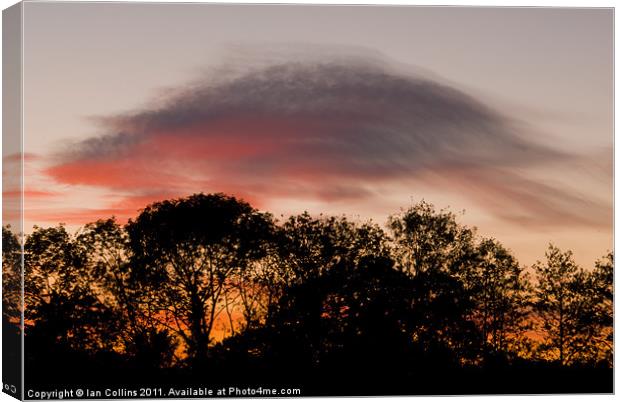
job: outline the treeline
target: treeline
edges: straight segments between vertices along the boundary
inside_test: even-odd
[[[613,253],[604,256],[587,270],[576,266],[571,253],[550,245],[544,259],[528,269],[519,265],[513,254],[495,239],[479,237],[474,229],[458,223],[455,215],[423,201],[389,218],[385,230],[373,222],[357,223],[343,217],[299,215],[280,221],[243,201],[221,194],[199,194],[149,205],[124,226],[109,218],[88,224],[72,235],[62,225],[48,228],[37,227],[24,239],[26,372],[34,382],[60,381],[55,372],[59,366],[78,381],[81,373],[92,382],[95,369],[97,381],[152,381],[161,373],[180,376],[188,381],[224,381],[233,374],[241,383],[276,378],[283,382],[326,381],[337,387],[348,379],[382,378],[423,388],[419,373],[488,370],[517,367],[529,370],[610,368],[613,360]],[[4,324],[15,324],[18,311],[21,245],[9,228],[3,228]]]

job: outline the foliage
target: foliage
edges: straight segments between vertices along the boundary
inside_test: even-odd
[[[553,245],[549,245],[544,264],[540,262],[534,265],[537,281],[535,292],[535,316],[544,334],[544,338],[540,345],[543,357],[556,360],[561,365],[586,362],[595,363],[600,352],[600,342],[607,342],[606,336],[601,336],[602,329],[610,326],[611,317],[612,258],[609,254],[607,263],[602,260],[597,263],[595,270],[591,272],[583,270],[574,262],[571,251],[563,252]]]
[[[184,199],[165,201],[148,206],[136,219],[127,225],[135,280],[152,290],[154,314],[150,316],[157,320],[161,326],[174,332],[187,344],[189,354],[195,360],[205,360],[216,320],[222,311],[222,302],[233,276],[245,270],[251,262],[265,256],[264,238],[270,236],[271,216],[258,212],[245,202],[220,194],[207,195],[197,194]]]
[[[496,240],[478,237],[475,230],[457,222],[457,216],[423,201],[389,218],[387,232],[372,222],[356,222],[345,217],[296,215],[281,222],[238,199],[222,194],[196,194],[189,197],[159,202],[146,207],[135,219],[122,226],[112,218],[89,223],[73,236],[62,226],[34,229],[24,241],[27,362],[42,367],[41,355],[53,360],[63,356],[71,362],[96,361],[107,367],[127,366],[149,374],[171,369],[213,374],[235,363],[267,373],[286,368],[310,374],[323,371],[337,376],[343,369],[363,380],[381,366],[384,378],[395,378],[430,368],[437,370],[506,367],[553,362],[563,366],[611,367],[613,356],[613,253],[606,255],[590,270],[579,268],[570,254],[550,245],[545,261],[533,265],[535,280],[531,280],[510,251]],[[3,227],[3,279],[20,287],[21,245],[17,236]],[[5,308],[15,296],[6,291],[2,300]]]
[[[474,245],[475,230],[458,224],[456,220],[456,215],[446,210],[436,212],[434,206],[428,202],[422,201],[400,214],[389,218],[388,225],[391,230],[396,247],[395,255],[398,269],[411,275],[424,272],[433,271],[453,274],[472,257]]]
[[[522,345],[526,340],[524,335],[530,328],[529,319],[532,287],[528,277],[510,252],[494,239],[482,239],[476,249],[476,258],[473,264],[467,266],[462,275],[463,280],[475,306],[472,312],[472,318],[477,324],[480,329],[484,347],[483,353],[485,360],[499,355],[506,357],[517,355]]]
[[[97,279],[87,267],[85,255],[62,225],[47,229],[37,227],[27,238],[24,247],[24,266],[26,279],[24,289],[27,342],[33,341],[45,347],[60,344],[68,348],[93,352],[106,348],[115,338],[117,330],[116,326],[115,311],[106,307],[98,298],[94,289]]]
[[[21,290],[21,280],[22,250],[18,235],[11,230],[10,226],[2,227],[2,288],[3,318],[11,322],[19,322],[21,319]]]

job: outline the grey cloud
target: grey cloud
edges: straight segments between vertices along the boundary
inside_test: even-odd
[[[346,159],[365,158],[369,161],[404,160],[412,168],[447,161],[453,163],[469,163],[475,158],[480,163],[513,163],[534,162],[561,157],[559,153],[527,141],[518,134],[519,126],[463,92],[421,77],[397,75],[372,64],[363,65],[358,60],[357,64],[301,63],[282,64],[247,73],[229,82],[200,84],[169,99],[158,107],[137,113],[109,118],[107,123],[113,131],[129,133],[85,141],[80,147],[85,156],[93,156],[98,152],[106,155],[124,151],[127,145],[163,131],[174,132],[180,129],[226,119],[261,118],[273,119],[298,118],[312,119],[322,124],[320,130],[299,137],[291,132],[279,140],[313,152],[335,154]]]
[[[580,223],[599,223],[599,219],[577,216],[574,210],[583,206],[582,197],[521,178],[513,169],[570,162],[572,156],[535,143],[528,136],[527,125],[496,111],[461,91],[424,76],[396,73],[385,65],[340,59],[334,62],[288,62],[252,70],[221,81],[206,79],[180,91],[156,105],[141,111],[103,119],[105,128],[116,134],[85,140],[64,156],[69,160],[119,158],[136,151],[136,146],[165,134],[177,136],[179,141],[207,140],[212,133],[210,126],[232,124],[244,121],[291,122],[288,130],[270,132],[268,136],[247,126],[244,132],[235,132],[231,141],[254,143],[268,142],[281,151],[234,158],[221,163],[233,185],[237,175],[247,182],[237,184],[255,188],[260,176],[270,174],[265,182],[278,180],[289,168],[330,178],[329,182],[351,180],[350,184],[331,189],[319,187],[315,192],[328,198],[363,196],[369,192],[360,184],[380,180],[406,180],[429,171],[471,182],[463,187],[496,195],[507,203],[495,212],[505,217],[511,206],[533,216],[552,216],[553,222]],[[463,171],[485,171],[483,180],[457,173]],[[491,171],[502,168],[501,178],[493,176]],[[472,198],[481,200],[480,194],[471,194]],[[493,208],[486,197],[483,202]]]

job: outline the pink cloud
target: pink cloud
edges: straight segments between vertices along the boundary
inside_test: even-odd
[[[250,72],[231,81],[199,84],[166,100],[161,105],[134,113],[102,119],[103,127],[112,134],[85,140],[58,156],[60,161],[44,171],[58,183],[75,186],[88,186],[119,195],[104,208],[47,217],[77,220],[103,215],[133,216],[137,211],[160,196],[173,197],[199,192],[223,192],[243,198],[259,207],[276,198],[348,204],[376,199],[378,185],[399,185],[405,190],[420,181],[432,181],[438,187],[466,196],[500,218],[530,225],[607,224],[611,205],[590,201],[587,196],[524,177],[519,171],[525,167],[543,169],[553,164],[571,168],[578,158],[539,145],[521,135],[525,127],[495,111],[463,92],[421,77],[400,75],[378,67],[343,63],[303,65],[292,63]],[[579,212],[586,206],[592,207],[588,215]]]
[[[43,198],[52,197],[58,194],[57,193],[41,190],[33,190],[25,189],[24,192],[15,190],[3,191],[3,198],[17,198],[22,197],[30,199],[31,198]]]

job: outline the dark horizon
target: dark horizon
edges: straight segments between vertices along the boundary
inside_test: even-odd
[[[391,217],[385,230],[372,222],[355,223],[345,217],[298,215],[278,222],[239,199],[221,194],[198,194],[149,205],[124,227],[110,218],[90,223],[72,235],[62,226],[36,228],[24,242],[26,276],[25,303],[26,388],[44,391],[54,384],[93,384],[93,391],[114,384],[135,385],[165,382],[188,385],[211,384],[296,385],[304,395],[380,395],[510,393],[612,392],[613,336],[613,253],[604,256],[586,271],[575,264],[572,253],[550,245],[544,259],[532,267],[532,278],[498,240],[480,237],[474,229],[458,223],[456,214],[423,201]],[[17,237],[4,227],[3,271],[8,282],[14,275],[20,248]],[[3,323],[8,333],[19,331],[7,313],[20,311],[10,308],[13,294],[5,291]],[[567,385],[566,378],[582,379]],[[366,385],[356,389],[352,386],[360,381]]]

